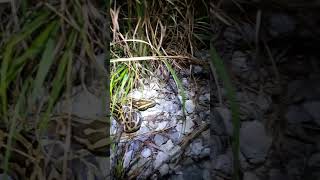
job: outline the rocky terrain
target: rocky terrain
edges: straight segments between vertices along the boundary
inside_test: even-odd
[[[210,179],[210,157],[210,149],[209,145],[210,139],[209,127],[210,121],[209,117],[210,113],[209,108],[210,96],[209,77],[209,71],[205,67],[194,65],[191,70],[185,69],[181,70],[178,75],[182,82],[186,95],[186,100],[185,105],[186,115],[184,119],[182,108],[182,98],[172,77],[168,81],[158,78],[162,76],[156,72],[155,77],[151,77],[143,80],[144,86],[138,89],[134,89],[129,95],[129,97],[140,99],[152,99],[157,102],[156,106],[141,112],[143,120],[140,130],[132,135],[123,134],[118,147],[125,149],[124,158],[124,168],[127,170],[128,178],[147,179],[147,178],[156,179],[192,179],[197,178]],[[208,61],[208,51],[203,51],[198,53],[202,61]],[[116,134],[118,125],[114,119],[111,134]]]
[[[250,9],[248,4],[246,13],[247,17],[238,22],[238,26],[225,26],[218,23],[212,26],[214,31],[221,31],[221,35],[214,43],[232,76],[232,81],[237,91],[236,95],[240,110],[241,117],[240,140],[240,153],[241,177],[246,180],[253,179],[257,180],[304,179],[319,179],[319,138],[320,87],[319,54],[316,47],[319,40],[319,26],[317,17],[312,17],[318,13],[309,9],[305,15],[305,9],[294,8],[287,11],[267,6],[263,9],[260,21],[255,21],[258,9]],[[224,103],[219,105],[219,96],[217,92],[217,86],[213,86],[212,93],[212,122],[217,126],[212,126],[211,133],[214,140],[212,147],[214,153],[211,158],[213,167],[212,171],[213,179],[230,179],[232,175],[232,155],[230,141],[232,134],[231,114],[227,101],[228,97],[223,94]],[[251,22],[261,22],[259,40],[256,44],[255,30],[256,25]],[[224,13],[234,16],[241,11],[232,11],[227,8]]]

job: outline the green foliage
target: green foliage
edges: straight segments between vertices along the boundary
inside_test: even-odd
[[[106,41],[100,38],[105,36],[99,27],[94,23],[100,24],[104,19],[99,16],[94,16],[91,11],[83,11],[88,7],[90,2],[84,2],[77,0],[66,1],[62,10],[60,4],[41,3],[33,7],[30,1],[23,1],[17,12],[17,18],[22,26],[16,30],[12,32],[14,22],[9,22],[12,18],[5,23],[1,24],[1,35],[5,36],[0,43],[0,58],[1,62],[0,67],[0,114],[2,126],[6,128],[9,132],[3,166],[4,171],[8,172],[8,163],[10,159],[11,146],[16,139],[15,134],[19,134],[20,130],[27,130],[36,136],[36,132],[41,133],[46,127],[55,105],[62,95],[69,91],[73,85],[74,80],[71,74],[74,69],[73,64],[81,58],[85,59],[89,62],[95,59],[96,49],[98,53],[105,48],[100,41]],[[40,104],[39,99],[42,91],[47,92],[48,96],[42,99]],[[96,14],[101,13],[93,5],[89,5]],[[28,122],[27,119],[33,119],[32,123]],[[0,19],[4,15],[0,11]]]

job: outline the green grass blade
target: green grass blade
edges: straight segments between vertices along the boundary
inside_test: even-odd
[[[59,22],[55,21],[51,23],[50,23],[42,33],[35,39],[31,45],[31,47],[24,52],[24,54],[17,58],[13,63],[9,70],[8,74],[8,81],[9,83],[11,79],[12,81],[18,73],[23,67],[27,59],[32,58],[38,54],[43,48],[50,36],[54,29],[55,30],[57,27],[58,23]]]
[[[240,168],[239,161],[239,140],[240,125],[239,110],[239,106],[236,101],[235,89],[233,87],[231,80],[228,75],[222,60],[221,59],[213,46],[211,44],[210,52],[211,58],[212,56],[211,61],[210,63],[214,66],[216,70],[218,75],[222,80],[226,88],[227,94],[228,99],[229,98],[230,102],[230,106],[232,115],[233,131],[232,143],[233,159],[234,166],[233,167],[233,179],[235,180],[239,180],[239,166]]]
[[[126,85],[129,78],[128,74],[127,73],[123,75],[125,76],[122,77],[122,80],[120,88],[121,90],[124,89],[125,84]]]
[[[167,60],[163,60],[163,61],[165,64],[167,68],[171,74],[176,84],[179,91],[180,96],[181,94],[182,100],[182,110],[184,118],[185,121],[186,113],[185,103],[186,101],[186,96],[182,83],[178,77],[175,71],[172,67],[168,62]],[[185,127],[186,123],[184,121],[182,131],[181,130],[180,135],[184,133],[185,129]]]
[[[27,38],[33,32],[37,29],[47,20],[49,13],[45,12],[39,16],[32,21],[32,22],[25,25],[20,33],[11,37],[7,43],[4,51],[3,58],[1,65],[1,69],[0,72],[1,76],[0,81],[0,94],[2,110],[4,118],[6,119],[7,115],[7,109],[6,111],[7,105],[7,96],[6,91],[10,81],[8,82],[7,80],[9,75],[7,75],[9,70],[8,71],[9,66],[13,59],[12,54],[14,47],[17,43]]]
[[[26,16],[28,6],[28,2],[26,1],[22,1],[21,3],[21,7],[22,15],[25,16]]]
[[[117,67],[116,71],[112,73],[111,80],[114,80],[118,74],[120,74],[125,68],[125,66],[123,65],[121,66],[117,66]]]
[[[73,30],[69,36],[69,37],[66,49],[66,51],[63,55],[61,59],[55,79],[53,81],[52,90],[49,98],[48,107],[39,125],[39,128],[42,132],[42,130],[46,129],[48,122],[49,116],[60,94],[65,83],[65,79],[64,77],[66,73],[66,69],[68,62],[68,58],[69,60],[71,55],[72,57],[72,51],[74,48],[76,43],[77,37],[77,33]]]
[[[54,52],[55,44],[54,40],[50,38],[47,43],[46,46],[46,47],[41,59],[38,70],[35,80],[33,88],[33,91],[31,95],[32,97],[32,101],[34,102],[38,93],[41,88],[44,81],[46,77],[53,62],[54,58]]]
[[[43,12],[32,21],[29,24],[29,22],[22,27],[21,33],[19,33],[16,35],[12,36],[9,40],[6,47],[8,48],[12,48],[18,43],[23,40],[24,40],[30,36],[30,35],[47,21],[50,14],[49,12],[43,11],[41,11]]]
[[[21,110],[21,106],[24,101],[25,101],[25,97],[26,91],[29,85],[29,81],[27,80],[24,84],[23,86],[20,94],[16,105],[15,108],[13,117],[10,122],[9,137],[8,135],[7,147],[5,152],[4,161],[3,165],[4,173],[6,175],[8,170],[9,162],[11,154],[11,147],[13,143],[14,139],[14,134],[16,133],[16,129],[17,119],[19,115]],[[6,177],[5,175],[5,180],[7,177],[7,175]]]

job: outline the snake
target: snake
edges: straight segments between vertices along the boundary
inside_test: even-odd
[[[115,118],[119,124],[124,127],[123,128],[125,133],[132,133],[136,132],[140,129],[143,119],[141,115],[140,111],[144,111],[155,106],[157,104],[154,100],[142,99],[132,99],[132,101],[126,105],[121,105],[118,103],[113,114],[114,114]]]

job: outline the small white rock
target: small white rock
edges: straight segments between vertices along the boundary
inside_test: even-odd
[[[167,121],[163,121],[159,123],[157,128],[156,131],[161,130],[163,130],[166,126],[168,122]]]
[[[149,99],[150,98],[157,97],[158,96],[158,92],[157,91],[153,89],[152,90],[148,89],[150,90],[146,90],[144,94],[146,94],[146,97],[145,98]]]
[[[192,143],[191,149],[192,155],[195,155],[196,156],[200,154],[203,148],[202,143],[202,141],[199,141]]]
[[[154,141],[157,146],[161,146],[165,141],[164,137],[158,134],[156,134],[154,138]]]
[[[190,133],[193,129],[194,124],[193,120],[189,117],[188,118],[187,116],[186,120],[185,124],[186,122],[185,127],[185,133]]]
[[[174,145],[171,140],[168,140],[166,143],[161,146],[161,149],[166,152],[170,150],[174,147]]]
[[[128,97],[132,98],[141,99],[143,95],[142,92],[135,90],[136,91],[132,91],[132,92],[128,94]]]
[[[185,106],[187,113],[192,113],[194,111],[195,107],[195,106],[192,100],[188,100],[185,102]]]
[[[176,124],[176,128],[175,126],[176,131],[181,132],[182,128],[183,125],[180,123]]]
[[[163,163],[164,162],[166,162],[167,161],[169,157],[168,154],[167,154],[163,152],[159,152],[156,157],[155,161],[153,163],[154,169],[158,169]]]
[[[151,150],[148,148],[146,148],[142,150],[141,154],[144,158],[148,158],[151,154]]]
[[[203,70],[201,66],[196,66],[198,65],[194,66],[194,71],[196,74],[201,72]]]
[[[150,85],[150,89],[157,90],[161,89],[160,88],[158,84],[158,83],[151,82]]]
[[[144,126],[140,128],[139,133],[140,134],[142,134],[150,132],[150,129],[148,127]]]
[[[169,165],[167,164],[163,164],[159,169],[159,171],[162,177],[163,176],[165,175],[168,174],[169,170]]]

